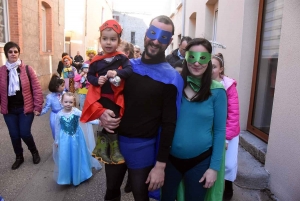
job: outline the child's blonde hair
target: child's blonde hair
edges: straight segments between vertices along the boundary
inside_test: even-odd
[[[71,92],[67,92],[63,94],[61,100],[62,102],[65,96],[69,96],[74,98],[74,103],[75,105],[76,99],[75,94]]]
[[[130,43],[124,40],[121,40],[120,46],[121,45],[123,45],[124,48],[123,51],[127,56],[128,53],[128,57],[129,59],[134,58],[134,46]]]

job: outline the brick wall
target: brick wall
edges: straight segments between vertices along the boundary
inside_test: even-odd
[[[10,41],[13,41],[20,45],[21,51],[20,58],[24,63],[33,67],[37,75],[43,90],[47,90],[48,84],[52,73],[56,72],[58,62],[61,58],[61,55],[64,50],[64,7],[65,5],[63,0],[8,0],[9,33]],[[42,4],[46,10],[47,28],[46,26],[47,34],[46,40],[47,52],[42,52],[42,41],[41,36],[42,32],[41,27],[41,8]],[[6,59],[4,55],[3,48],[0,48],[0,64],[4,64]]]

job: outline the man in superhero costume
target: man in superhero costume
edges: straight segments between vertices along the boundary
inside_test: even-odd
[[[105,109],[100,117],[101,125],[108,131],[118,128],[120,150],[125,159],[125,164],[112,165],[108,164],[105,165],[107,188],[104,200],[119,201],[121,196],[120,189],[127,168],[135,201],[149,201],[148,192],[152,192],[160,188],[164,182],[164,171],[175,129],[176,121],[180,104],[183,85],[183,81],[181,77],[170,64],[166,62],[164,52],[171,42],[174,31],[174,25],[170,18],[166,16],[158,16],[153,19],[145,35],[144,42],[145,51],[143,53],[141,58],[130,60],[133,70],[133,74],[126,80],[123,93],[125,102],[124,109],[124,114],[122,118],[114,118],[115,114],[111,110]]]

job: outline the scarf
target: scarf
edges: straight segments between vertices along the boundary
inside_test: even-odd
[[[72,71],[72,67],[70,66],[71,67],[66,67],[64,68],[64,72],[68,72]]]
[[[198,92],[200,90],[201,84],[201,79],[190,76],[187,76],[187,82],[189,85],[193,90],[193,91]]]
[[[20,91],[20,83],[17,70],[18,66],[21,64],[21,60],[19,58],[17,61],[13,63],[9,63],[7,60],[5,66],[6,64],[7,69],[9,72],[9,81],[8,92],[8,96],[11,96],[16,95],[16,91]]]

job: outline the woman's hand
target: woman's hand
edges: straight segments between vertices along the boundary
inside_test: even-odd
[[[216,171],[212,169],[210,169],[206,170],[206,171],[202,177],[199,182],[201,183],[201,182],[205,181],[205,184],[202,186],[205,188],[209,188],[213,186],[215,181],[216,181],[217,177],[217,171]]]
[[[40,114],[40,112],[36,111],[34,111],[34,115],[37,116],[41,115]]]
[[[117,76],[117,72],[114,70],[108,70],[106,75],[108,79],[109,78],[115,78],[113,77]]]
[[[108,79],[104,76],[100,76],[98,80],[98,83],[101,87]]]

